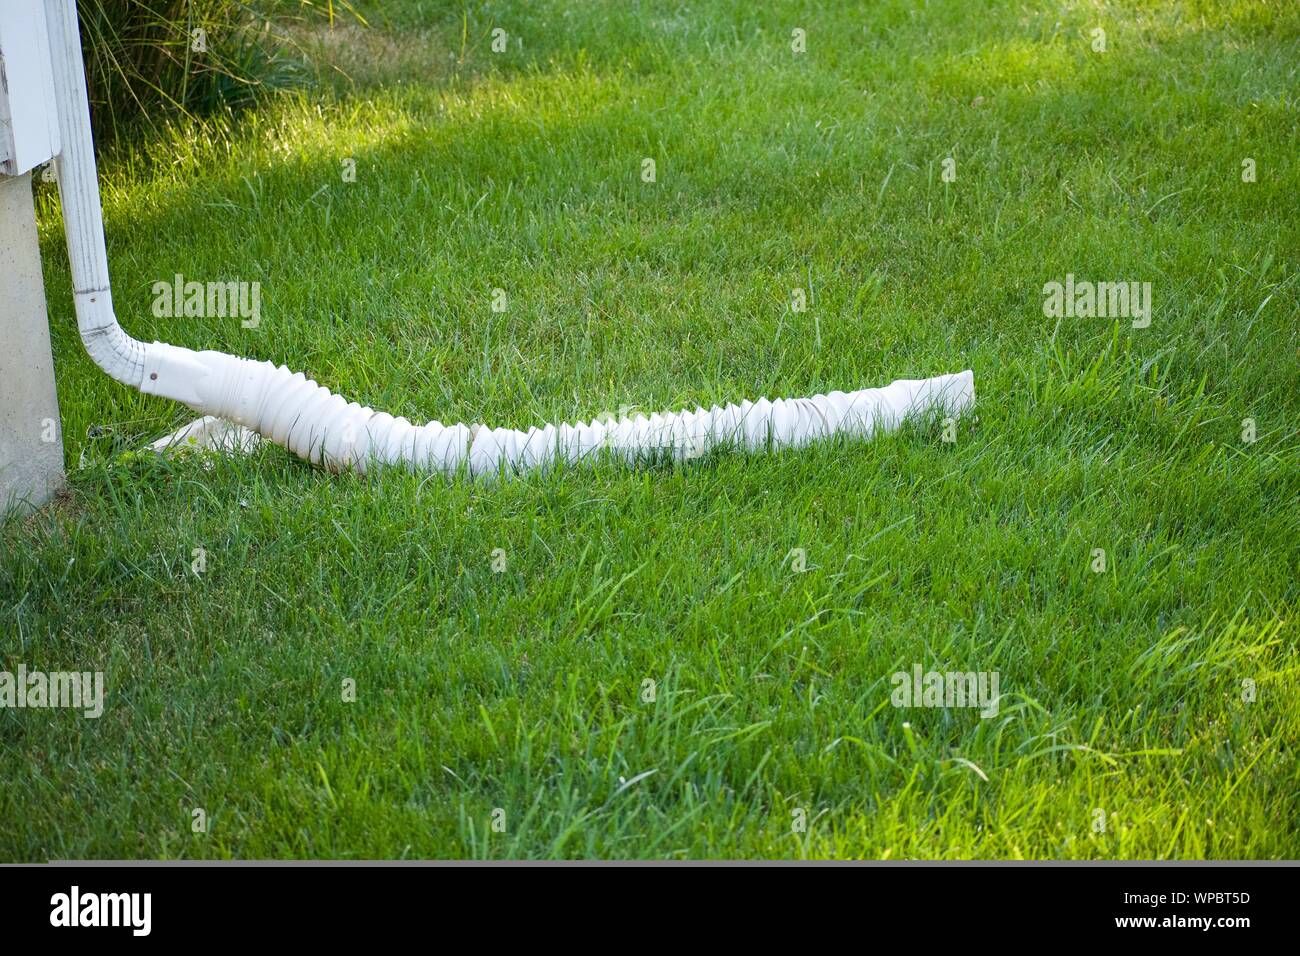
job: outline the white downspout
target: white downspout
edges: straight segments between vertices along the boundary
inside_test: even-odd
[[[130,338],[118,324],[113,312],[84,72],[77,26],[75,0],[46,0],[46,16],[61,144],[58,162],[58,179],[80,336],[93,360],[115,379],[139,389],[144,381],[144,344]]]
[[[419,426],[346,400],[289,368],[212,351],[199,352],[159,342],[143,343],[131,338],[117,323],[112,302],[75,0],[45,0],[62,152],[58,158],[58,178],[80,335],[91,357],[112,377],[145,393],[178,400],[201,413],[244,425],[309,461],[334,470],[365,470],[374,463],[404,464],[411,468],[453,471],[465,465],[475,475],[547,466],[558,459],[577,462],[608,451],[633,463],[656,454],[688,459],[717,446],[736,446],[751,450],[802,445],[838,433],[867,437],[877,430],[893,430],[910,415],[933,413],[959,415],[974,402],[973,374],[969,371],[927,379],[897,381],[884,388],[787,400],[781,399],[608,422],[549,425],[524,431],[434,422]]]

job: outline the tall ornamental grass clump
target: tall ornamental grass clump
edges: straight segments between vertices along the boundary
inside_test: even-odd
[[[292,85],[305,75],[303,60],[278,26],[292,19],[334,19],[336,11],[351,8],[328,0],[325,6],[305,0],[77,0],[95,136],[105,143],[140,125],[153,126],[176,117],[192,117],[244,107],[269,90]]]

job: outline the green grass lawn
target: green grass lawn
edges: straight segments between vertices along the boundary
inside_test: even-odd
[[[37,185],[70,492],[48,509],[0,526],[0,669],[103,670],[108,698],[98,721],[64,710],[0,710],[0,859],[163,857],[832,857],[1267,858],[1300,855],[1300,705],[1295,616],[1300,609],[1300,255],[1298,135],[1300,12],[1286,2],[593,2],[398,3],[320,47],[349,70],[239,115],[110,151],[100,168],[117,312],[133,335],[283,362],[354,399],[409,418],[514,425],[852,388],[973,368],[979,405],[946,443],[937,424],[862,443],[635,469],[605,464],[493,483],[399,472],[330,476],[269,445],[249,457],[161,460],[138,449],[193,415],[115,384],[89,362],[76,337],[55,187]],[[154,318],[151,284],[185,278],[261,282],[261,327],[230,318]],[[1044,284],[1075,279],[1151,282],[1152,322],[1044,316]],[[1000,712],[891,706],[893,673],[923,670],[997,672]]]

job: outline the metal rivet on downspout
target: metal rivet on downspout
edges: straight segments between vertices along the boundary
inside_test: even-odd
[[[155,380],[159,377],[157,372],[154,372],[150,374],[150,378],[151,380]]]

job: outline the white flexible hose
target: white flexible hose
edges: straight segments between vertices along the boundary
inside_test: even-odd
[[[475,476],[542,467],[558,461],[578,462],[607,453],[633,463],[650,457],[692,458],[717,446],[750,449],[797,447],[838,433],[868,438],[875,430],[895,430],[908,416],[930,414],[960,415],[974,400],[973,374],[969,371],[920,380],[901,380],[883,388],[794,399],[761,400],[718,408],[518,430],[433,422],[420,426],[347,400],[288,368],[213,351],[198,352],[160,342],[145,344],[131,338],[117,323],[112,306],[84,74],[74,0],[45,0],[62,142],[58,176],[80,334],[92,358],[113,377],[148,394],[179,400],[197,411],[244,425],[309,461],[334,470],[365,470],[375,463],[402,464],[419,469],[453,471],[465,466]]]
[[[160,343],[146,346],[144,392],[178,399],[198,411],[243,425],[312,462],[336,471],[349,468],[363,471],[373,463],[404,464],[420,469],[454,471],[465,465],[475,475],[540,468],[557,461],[578,462],[606,453],[633,463],[649,457],[693,458],[717,446],[754,450],[799,446],[836,434],[868,437],[877,429],[894,430],[909,416],[936,413],[957,416],[973,402],[973,374],[969,371],[927,379],[894,381],[889,387],[805,398],[749,401],[720,408],[537,427],[525,431],[433,422],[420,426],[344,399],[289,368],[214,352],[197,352]]]

